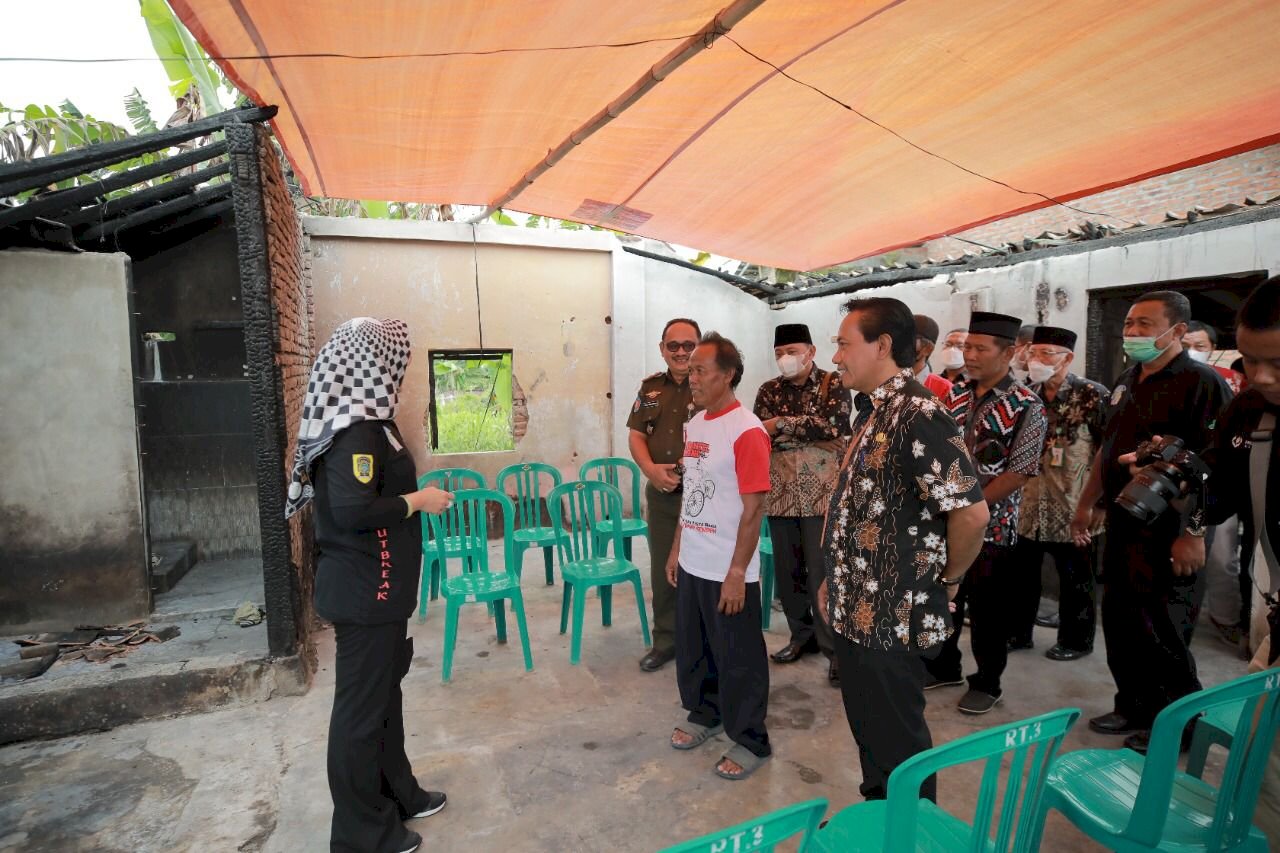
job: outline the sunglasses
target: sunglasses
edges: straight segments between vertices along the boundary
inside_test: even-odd
[[[697,347],[697,342],[691,341],[667,341],[664,345],[667,352],[674,354],[681,351],[692,353]]]

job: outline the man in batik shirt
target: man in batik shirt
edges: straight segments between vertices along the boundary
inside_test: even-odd
[[[957,382],[942,404],[963,431],[964,441],[975,464],[984,496],[990,508],[990,519],[981,552],[968,573],[956,600],[956,632],[949,638],[936,658],[927,663],[931,677],[927,688],[963,684],[958,640],[966,606],[970,612],[972,649],[978,671],[968,678],[969,689],[957,705],[962,714],[983,714],[995,707],[1002,697],[1000,679],[1006,666],[1018,567],[1013,556],[1023,484],[1038,474],[1047,424],[1041,399],[1009,374],[1021,321],[1017,317],[987,312],[973,312],[965,347],[967,381]]]
[[[1044,402],[1047,418],[1047,436],[1041,462],[1041,474],[1023,486],[1023,501],[1019,516],[1019,540],[1015,547],[1021,594],[1009,649],[1033,648],[1032,634],[1041,594],[1041,566],[1046,555],[1052,559],[1060,581],[1060,597],[1057,641],[1044,655],[1053,661],[1071,661],[1091,653],[1096,629],[1095,571],[1092,548],[1076,545],[1069,527],[1101,439],[1110,392],[1104,386],[1070,372],[1077,335],[1064,327],[1038,326],[1027,355],[1031,388]]]
[[[821,611],[832,625],[848,722],[859,749],[863,781],[860,791],[868,799],[884,799],[889,775],[900,763],[933,745],[924,716],[925,655],[940,647],[952,629],[947,602],[980,549],[989,514],[959,429],[933,394],[913,378],[914,323],[907,305],[895,299],[875,298],[850,301],[838,338],[835,358],[844,385],[870,395],[872,409],[858,421],[828,506],[823,537],[826,577],[818,592]],[[922,788],[922,795],[936,799],[936,781],[931,777]]]
[[[829,660],[828,679],[835,686],[839,678],[829,626],[814,614],[813,600],[824,572],[820,546],[822,518],[850,428],[852,397],[833,374],[814,365],[815,348],[807,324],[783,324],[774,331],[774,354],[781,375],[760,385],[753,409],[771,437],[770,474],[771,486],[766,509],[773,550],[776,581],[790,631],[789,643],[771,656],[776,663],[793,663],[809,652],[821,651]]]

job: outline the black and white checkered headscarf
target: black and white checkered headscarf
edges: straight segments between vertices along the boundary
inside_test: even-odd
[[[336,435],[355,423],[367,420],[391,420],[395,415],[400,387],[410,358],[410,347],[407,325],[401,320],[359,317],[341,324],[320,351],[311,371],[301,419],[285,514],[287,518],[307,504],[315,496],[311,479],[315,462],[331,445]]]

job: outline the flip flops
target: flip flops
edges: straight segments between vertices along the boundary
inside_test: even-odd
[[[758,756],[739,744],[734,743],[721,757],[717,762],[714,769],[715,773],[722,778],[735,781],[746,779],[771,758],[771,756]],[[743,769],[740,773],[731,773],[721,770],[719,764],[726,759],[733,761]]]
[[[679,750],[690,750],[702,745],[707,740],[723,731],[723,724],[718,724],[711,727],[702,726],[694,723],[683,722],[676,725],[675,729],[683,732],[692,736],[692,741],[682,744],[671,741],[672,748]]]

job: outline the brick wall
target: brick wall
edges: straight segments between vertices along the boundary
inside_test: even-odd
[[[1273,145],[1074,200],[1068,203],[1075,207],[1098,213],[1108,213],[1121,219],[1098,215],[1083,215],[1057,205],[996,221],[962,232],[957,235],[989,246],[1019,240],[1025,235],[1036,236],[1045,231],[1062,232],[1087,220],[1124,227],[1130,222],[1142,221],[1153,224],[1163,220],[1166,210],[1182,214],[1198,205],[1212,209],[1229,203],[1241,204],[1247,196],[1268,198],[1280,193],[1280,145]],[[937,259],[979,249],[971,244],[948,237],[925,243],[926,256]]]
[[[300,422],[309,374],[315,352],[309,254],[278,156],[267,132],[263,128],[258,135],[272,299],[276,323],[275,355],[279,376],[287,443],[283,461],[285,483],[290,474],[297,442],[297,426]],[[296,575],[300,609],[297,625],[304,639],[313,621],[312,596],[314,585],[314,545],[311,506],[289,519],[291,563]]]

